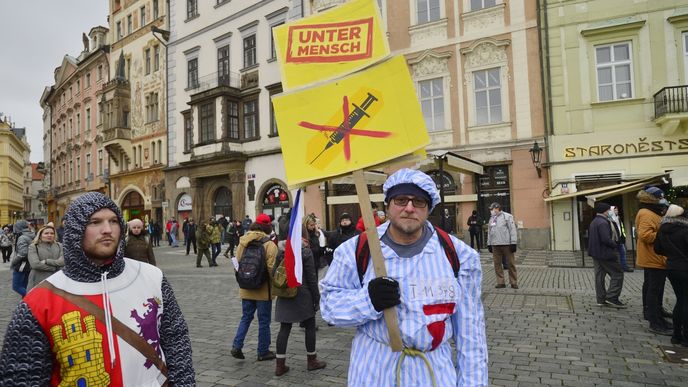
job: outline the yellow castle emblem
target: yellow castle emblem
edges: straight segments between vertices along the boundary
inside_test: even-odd
[[[83,318],[83,326],[80,311],[73,311],[62,315],[62,325],[51,326],[50,330],[54,343],[53,350],[60,365],[61,382],[59,386],[76,386],[80,387],[93,386],[107,386],[110,382],[110,376],[105,370],[105,364],[102,343],[102,336],[96,329],[94,316],[90,315]]]

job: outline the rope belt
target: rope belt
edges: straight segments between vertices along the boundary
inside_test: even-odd
[[[437,387],[436,379],[430,362],[424,352],[416,349],[410,348],[404,348],[398,360],[396,370],[396,385],[400,387],[402,386],[401,381],[401,367],[404,360],[406,356],[419,357],[424,361],[427,368],[431,377],[433,387]]]

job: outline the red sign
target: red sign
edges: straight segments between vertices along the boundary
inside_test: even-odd
[[[370,58],[372,54],[373,24],[373,17],[343,22],[306,25],[289,26],[286,62],[299,63],[321,63],[347,61]]]

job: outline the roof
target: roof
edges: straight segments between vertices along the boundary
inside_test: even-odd
[[[44,174],[38,171],[38,163],[33,163],[31,164],[32,172],[32,180],[43,180],[44,178]]]

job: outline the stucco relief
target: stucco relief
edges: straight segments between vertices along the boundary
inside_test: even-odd
[[[416,79],[431,75],[449,73],[448,64],[449,56],[438,56],[432,53],[422,55],[418,62],[411,61],[412,78]]]
[[[504,27],[504,4],[500,4],[500,5],[475,12],[471,12],[463,15],[463,19],[465,28],[465,34],[469,34],[473,33],[482,32],[486,30],[494,29]]]
[[[411,46],[417,46],[415,45],[426,44],[435,41],[447,40],[447,19],[443,19],[439,21],[412,27],[409,30],[411,41]]]
[[[472,144],[491,143],[502,142],[511,140],[511,127],[507,125],[505,126],[474,127],[468,129],[469,143]]]
[[[486,41],[479,44],[474,48],[465,50],[464,53],[466,56],[466,68],[470,69],[475,68],[480,68],[496,64],[507,64],[507,59],[506,46],[510,43],[506,42],[497,43],[490,41]]]

